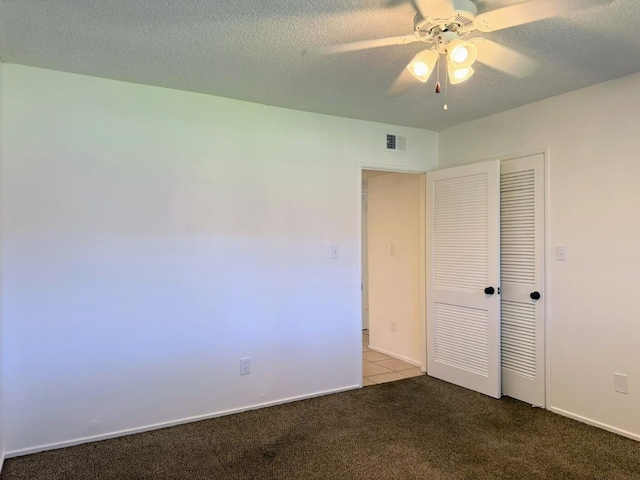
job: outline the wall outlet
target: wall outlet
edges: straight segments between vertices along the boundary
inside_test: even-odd
[[[396,323],[395,321],[391,321],[390,324],[390,328],[391,332],[396,332]]]
[[[559,261],[567,261],[567,249],[566,245],[556,245],[556,260]]]
[[[331,246],[331,258],[334,259],[339,259],[339,246]]]
[[[240,375],[246,375],[250,374],[250,357],[240,358]]]
[[[626,394],[628,393],[627,379],[627,375],[618,373],[614,373],[614,388],[616,392]]]

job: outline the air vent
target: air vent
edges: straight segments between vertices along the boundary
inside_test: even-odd
[[[406,151],[406,137],[393,134],[386,134],[386,149],[389,151],[402,151],[402,152]]]

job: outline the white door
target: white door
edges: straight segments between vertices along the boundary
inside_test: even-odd
[[[545,400],[544,359],[544,317],[542,297],[543,293],[544,239],[544,158],[542,154],[504,161],[501,166],[501,263],[502,389],[503,394],[537,406],[544,406]]]
[[[499,183],[500,165],[498,160],[432,172],[427,175],[427,374],[499,399],[501,395],[499,274],[500,270],[500,200]]]

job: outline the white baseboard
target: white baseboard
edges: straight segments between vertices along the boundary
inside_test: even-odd
[[[405,362],[416,366],[421,367],[421,363],[418,361],[413,360],[403,356],[385,350],[371,345],[367,345],[369,349],[377,352],[382,353],[391,357],[401,360]]]
[[[103,434],[75,439],[67,441],[53,443],[29,448],[16,450],[7,452],[2,456],[2,460],[19,456],[50,450],[62,448],[134,434],[175,426],[179,425],[243,412],[282,404],[347,391],[361,388],[363,385],[357,384],[351,386],[329,390],[267,402],[196,416],[129,429]]]
[[[614,427],[610,425],[599,422],[565,410],[551,406],[549,410],[555,413],[598,428],[629,438],[633,440],[640,441],[640,435]]]

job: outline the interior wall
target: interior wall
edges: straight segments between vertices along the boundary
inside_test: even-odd
[[[270,107],[240,101],[5,64],[4,112],[5,156],[3,184],[4,208],[5,425],[7,453],[13,455],[357,387],[361,381],[360,279],[358,273],[359,163],[366,161],[389,166],[391,157],[384,149],[389,126]],[[424,171],[436,167],[437,133],[393,126],[394,132],[407,136],[407,153],[400,158],[408,168]],[[240,377],[240,357],[251,357],[251,374]],[[339,259],[332,259],[331,246],[339,246]]]
[[[421,296],[420,266],[421,262],[420,227],[423,223],[420,216],[425,213],[421,208],[421,190],[424,177],[414,174],[390,173],[368,179],[368,269],[369,291],[369,328],[370,348],[416,364],[420,366]]]
[[[550,408],[555,411],[636,438],[640,439],[640,369],[637,351],[637,340],[640,336],[636,299],[637,276],[640,269],[640,234],[638,188],[640,184],[640,139],[636,127],[640,110],[640,74],[636,74],[539,102],[442,132],[440,136],[440,167],[446,167],[548,147],[547,202],[549,228],[546,255],[548,278],[546,289],[547,345],[549,366]],[[614,389],[614,373],[628,374],[628,394],[617,393]],[[555,245],[566,245],[568,259],[564,261],[555,260]]]

